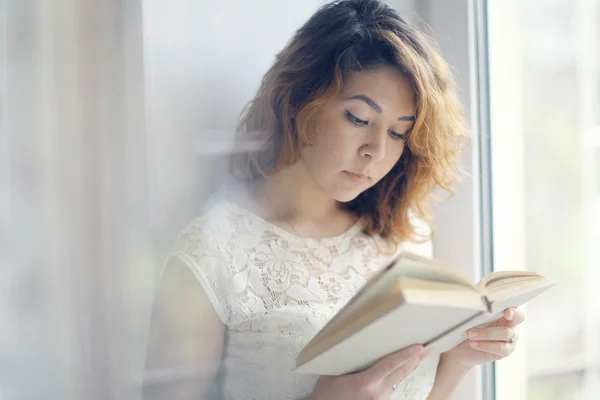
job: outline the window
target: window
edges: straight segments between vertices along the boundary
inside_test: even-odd
[[[600,312],[597,295],[600,284],[600,228],[600,123],[598,119],[600,76],[599,62],[600,36],[600,0],[512,0],[499,2],[488,2],[490,146],[492,205],[493,264],[495,269],[525,269],[540,272],[559,284],[526,307],[528,321],[520,332],[521,342],[515,356],[497,363],[496,370],[498,400],[570,400],[600,399]]]
[[[198,162],[189,150],[187,138],[207,128],[227,129],[276,53],[298,25],[326,0],[277,2],[265,0],[212,2],[208,14],[204,2],[117,1],[81,2],[0,0],[0,209],[0,326],[11,328],[0,332],[0,398],[81,398],[82,393],[99,400],[130,391],[129,376],[142,363],[144,314],[159,260],[156,256],[198,203],[197,185],[215,172],[213,160]],[[470,173],[450,202],[439,207],[435,254],[477,280],[481,248],[492,244],[495,269],[531,269],[549,276],[560,284],[527,306],[528,321],[521,331],[518,352],[495,366],[497,400],[596,400],[600,398],[600,282],[600,0],[390,0],[408,19],[428,25],[454,70],[471,120],[489,110],[491,139],[483,157],[491,169],[483,168],[486,189],[491,188],[491,204],[479,205],[478,149],[465,154],[465,169]],[[455,393],[455,400],[479,399],[482,379],[491,384],[487,370],[470,374]],[[198,23],[198,19],[226,15],[236,20],[235,34],[214,37],[215,23]],[[487,82],[482,109],[468,100],[482,81]],[[234,100],[219,83],[235,69]],[[488,79],[474,78],[478,59],[489,60]],[[470,24],[480,6],[486,6],[483,32]],[[474,56],[471,40],[484,42],[490,57]],[[77,191],[71,182],[93,183]],[[480,205],[488,220],[479,221]],[[246,45],[240,41],[239,32],[245,32]],[[248,13],[262,18],[260,26]],[[97,204],[103,205],[103,214],[95,212]],[[480,223],[485,230],[480,247]],[[214,54],[207,65],[204,54]],[[6,288],[18,288],[18,297]]]

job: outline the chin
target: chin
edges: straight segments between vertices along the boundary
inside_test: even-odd
[[[360,191],[353,191],[351,192],[339,192],[331,195],[332,198],[338,202],[342,203],[346,203],[351,201],[357,198],[362,192]]]

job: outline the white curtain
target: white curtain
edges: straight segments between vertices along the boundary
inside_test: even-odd
[[[0,90],[1,94],[0,169],[1,227],[0,250],[0,399],[94,399],[127,398],[135,391],[130,378],[134,369],[139,366],[142,352],[133,340],[140,330],[141,292],[150,290],[155,265],[149,184],[148,138],[145,133],[144,82],[141,5],[139,1],[103,0],[0,0]]]

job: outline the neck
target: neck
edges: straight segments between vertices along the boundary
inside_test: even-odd
[[[275,220],[291,221],[298,220],[308,220],[317,221],[330,219],[332,215],[338,211],[337,202],[322,191],[311,179],[301,162],[299,162],[288,168],[273,175],[266,179],[258,189],[264,191],[262,193],[268,202],[265,206],[272,207],[269,214],[271,218]]]
[[[316,185],[306,170],[301,161],[292,166],[271,176],[255,185],[252,191],[253,196],[258,205],[259,212],[266,219],[288,230],[291,228],[298,235],[312,237],[334,235],[345,231],[353,222],[353,218],[343,211],[339,209],[337,201],[330,197]]]

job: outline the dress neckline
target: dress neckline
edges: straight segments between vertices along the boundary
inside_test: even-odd
[[[303,241],[312,243],[335,242],[341,241],[347,237],[352,236],[362,231],[362,224],[359,217],[356,222],[343,232],[337,235],[318,238],[301,236],[280,227],[268,221],[242,205],[232,200],[225,199],[226,204],[249,217],[267,228],[278,236],[288,240],[299,241]]]

